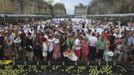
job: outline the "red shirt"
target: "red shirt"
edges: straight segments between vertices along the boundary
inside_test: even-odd
[[[108,36],[108,33],[106,32],[102,32],[102,37],[104,38]]]
[[[44,39],[43,35],[39,35],[39,41],[40,45],[42,45],[44,41]]]

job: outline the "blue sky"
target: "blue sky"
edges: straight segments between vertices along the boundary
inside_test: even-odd
[[[88,5],[91,0],[54,0],[54,3],[64,3],[65,5],[66,11],[67,9],[67,14],[72,14],[70,15],[74,14],[74,6],[79,4],[80,3],[85,4],[83,5]]]

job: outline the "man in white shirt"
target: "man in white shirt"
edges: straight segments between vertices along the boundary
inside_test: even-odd
[[[91,35],[91,30],[89,30],[86,32],[86,36],[88,40],[88,42],[89,42]]]
[[[96,46],[97,38],[95,37],[95,33],[92,33],[92,36],[90,36],[89,41],[89,47],[90,45],[89,50],[89,60],[93,61],[94,63],[96,56]]]
[[[96,37],[92,35],[91,37],[90,35],[89,42],[90,44],[89,45],[93,47],[95,47],[97,39]],[[93,34],[94,34],[94,33],[93,32]]]

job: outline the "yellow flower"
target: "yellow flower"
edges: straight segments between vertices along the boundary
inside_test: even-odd
[[[1,62],[0,60],[0,64],[1,64],[7,65],[13,62],[13,60],[2,60]]]

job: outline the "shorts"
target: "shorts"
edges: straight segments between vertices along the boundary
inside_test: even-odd
[[[26,54],[26,56],[31,57],[35,56],[34,55],[33,51],[27,51]]]
[[[45,50],[42,54],[43,57],[47,57],[47,53],[48,55],[47,50],[45,53]]]

